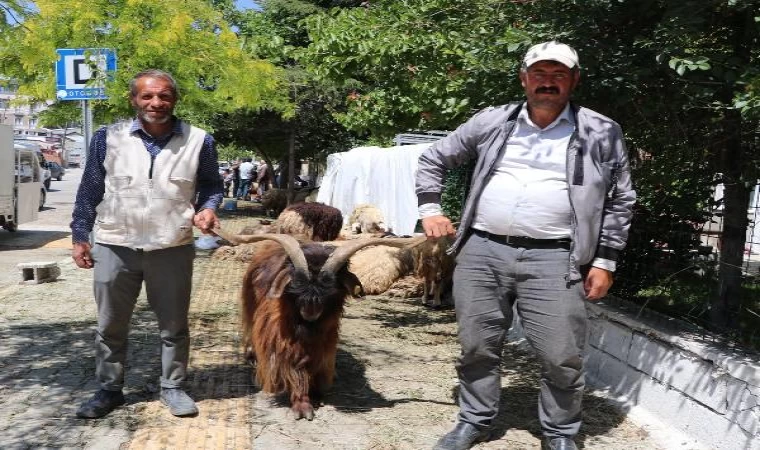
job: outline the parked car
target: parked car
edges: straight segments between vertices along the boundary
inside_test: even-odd
[[[53,161],[48,161],[48,168],[51,173],[51,177],[58,181],[61,181],[65,173],[65,169],[58,163]]]

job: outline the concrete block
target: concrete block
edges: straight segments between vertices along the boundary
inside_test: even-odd
[[[643,334],[635,333],[628,359],[629,364],[667,386],[674,388],[712,409],[721,413],[726,412],[727,380],[722,371],[710,361],[706,361],[689,354],[665,342],[654,340]]]
[[[645,375],[637,371],[624,362],[617,359],[602,351],[596,350],[588,353],[586,364],[586,373],[589,378],[589,384],[594,387],[607,389],[613,392],[617,395],[622,395],[628,397],[635,397],[638,390],[638,386]]]
[[[591,338],[594,342],[590,344],[622,361],[627,360],[633,333],[631,329],[612,322],[602,322],[599,327],[598,321],[594,320]]]
[[[55,281],[61,272],[57,263],[53,262],[32,262],[16,264],[20,272],[22,280],[19,284],[37,284]]]
[[[731,378],[729,378],[728,383],[727,407],[726,416],[748,433],[756,436],[760,441],[760,388],[750,386],[745,382]]]
[[[646,410],[662,418],[665,422],[717,450],[732,450],[750,448],[754,440],[753,436],[742,429],[728,417],[721,415],[699,403],[687,397],[679,395],[674,395],[674,391],[668,387],[649,378],[643,378],[636,393],[635,403]]]
[[[603,331],[604,325],[606,322],[602,317],[596,316],[590,314],[589,317],[587,331],[587,345],[597,347],[597,349],[600,345],[600,342]]]

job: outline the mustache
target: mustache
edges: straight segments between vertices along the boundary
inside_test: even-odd
[[[538,87],[535,91],[535,93],[540,94],[544,93],[551,94],[559,94],[559,89],[555,87],[549,86],[547,87]]]

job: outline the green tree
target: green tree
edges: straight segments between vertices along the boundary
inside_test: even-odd
[[[126,98],[128,82],[135,73],[148,68],[159,68],[172,73],[178,81],[182,98],[178,110],[179,114],[197,124],[206,125],[214,113],[242,107],[252,108],[265,107],[281,110],[288,109],[287,97],[282,96],[280,71],[270,63],[253,58],[241,49],[240,42],[223,17],[223,12],[215,8],[206,0],[75,0],[64,2],[53,0],[39,0],[35,2],[38,12],[27,16],[22,25],[15,26],[0,37],[0,72],[19,82],[19,93],[35,100],[55,98],[55,75],[53,69],[56,58],[56,48],[113,48],[118,55],[118,70],[105,87],[110,99],[97,104],[103,121],[132,114]]]
[[[293,56],[294,51],[309,44],[302,19],[323,12],[325,8],[355,6],[360,2],[335,1],[269,0],[261,3],[262,11],[248,11],[240,15],[237,23],[245,49],[257,58],[264,58],[276,64],[284,73],[283,91],[294,107],[286,112],[270,109],[259,110],[241,109],[218,116],[215,122],[216,134],[221,142],[228,142],[253,149],[269,163],[278,162],[289,188],[295,160],[309,159],[316,162],[323,161],[327,154],[337,151],[344,151],[352,146],[355,138],[334,120],[332,112],[343,95],[329,84],[316,82],[303,71]]]
[[[82,113],[79,102],[72,102],[59,102],[52,105],[39,113],[39,122],[42,127],[55,128],[62,128],[74,126],[81,124],[82,118]]]
[[[373,2],[371,7],[339,10],[305,19],[312,42],[308,48],[298,54],[300,62],[318,78],[351,89],[346,99],[346,112],[337,116],[341,123],[353,130],[368,130],[375,135],[388,136],[410,129],[452,129],[470,115],[474,109],[519,98],[519,85],[516,81],[520,58],[530,41],[530,35],[523,30],[519,23],[516,5],[498,0],[410,0]]]

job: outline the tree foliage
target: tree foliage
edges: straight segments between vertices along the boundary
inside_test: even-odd
[[[3,34],[0,52],[0,73],[19,81],[19,93],[35,99],[51,99],[55,97],[55,79],[54,66],[57,48],[110,48],[116,51],[118,58],[118,69],[106,88],[110,98],[98,105],[106,120],[131,114],[126,97],[128,82],[135,73],[148,68],[159,68],[172,73],[178,81],[182,98],[177,112],[196,123],[206,124],[211,113],[241,107],[256,108],[264,106],[281,110],[288,108],[287,98],[281,95],[280,73],[271,63],[253,58],[242,50],[237,36],[231,31],[220,10],[216,9],[206,0],[74,0],[66,2],[55,0],[36,0],[37,13],[27,16],[22,25]]]
[[[333,86],[313,79],[305,73],[293,57],[293,51],[308,44],[306,34],[301,20],[309,16],[322,13],[326,7],[339,6],[353,6],[351,2],[307,1],[296,0],[269,0],[261,3],[262,11],[248,11],[240,16],[239,27],[244,46],[254,57],[265,58],[278,66],[284,72],[282,89],[294,106],[285,114],[273,109],[254,110],[243,108],[217,116],[215,123],[216,134],[220,142],[248,147],[269,161],[287,162],[292,137],[296,159],[324,160],[327,154],[350,149],[354,140],[348,131],[337,123],[332,112],[341,105],[335,100],[342,98]]]
[[[514,99],[519,93],[519,85],[515,85],[520,58],[530,40],[519,21],[513,3],[496,0],[408,0],[371,3],[371,7],[335,11],[306,19],[312,44],[299,55],[299,60],[319,78],[353,89],[346,98],[347,112],[337,117],[348,128],[387,136],[407,129],[451,129],[466,118],[474,109]]]
[[[79,102],[59,102],[52,105],[39,113],[39,122],[41,127],[56,128],[62,128],[75,126],[81,123],[82,119],[82,113]]]

